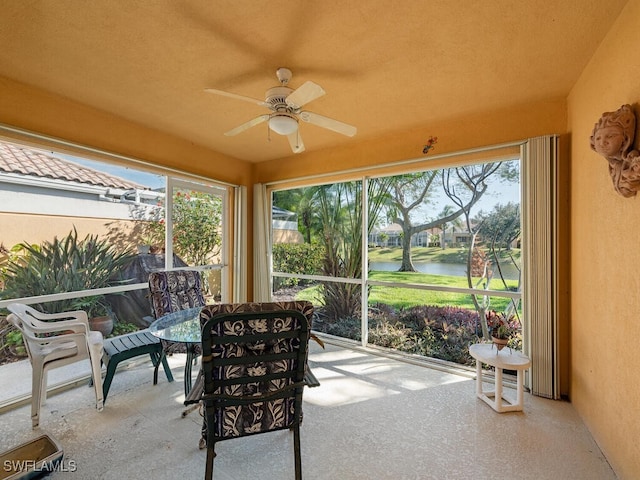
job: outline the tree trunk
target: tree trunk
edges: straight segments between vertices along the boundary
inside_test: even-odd
[[[413,272],[417,271],[414,266],[411,259],[411,234],[405,234],[402,238],[402,263],[399,271],[404,272]]]

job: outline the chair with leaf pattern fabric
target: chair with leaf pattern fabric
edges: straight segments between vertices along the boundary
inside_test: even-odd
[[[201,273],[195,270],[177,270],[173,271],[165,271],[153,272],[149,274],[149,285],[152,316],[157,319],[167,314],[195,307],[201,307],[205,305],[205,300],[202,288]],[[163,350],[166,353],[184,352],[185,348],[189,350],[189,356],[195,359],[200,355],[201,349],[200,344],[190,344],[186,346],[182,344],[174,344],[162,340]],[[187,362],[185,366],[185,376],[190,383],[191,373],[191,362]],[[156,365],[156,377],[158,367]]]
[[[153,272],[149,274],[149,286],[152,315],[156,319],[166,314],[194,307],[205,306],[205,299],[203,293],[201,276],[200,272],[193,270],[177,270],[175,271],[165,271]]]
[[[207,452],[205,479],[212,479],[216,443],[224,440],[285,429],[292,430],[294,437],[295,479],[301,479],[300,428],[302,416],[302,395],[306,382],[308,346],[313,308],[311,302],[294,302],[223,304],[210,305],[203,308],[200,317],[202,327],[202,364],[203,390],[199,399],[204,406],[203,436],[206,442]]]

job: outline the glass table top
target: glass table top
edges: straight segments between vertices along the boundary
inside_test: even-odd
[[[198,343],[201,341],[200,314],[202,307],[195,307],[168,314],[159,318],[150,325],[149,330],[152,334],[163,340],[184,343]]]

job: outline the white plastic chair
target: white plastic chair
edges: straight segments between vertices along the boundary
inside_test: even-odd
[[[49,370],[86,359],[90,360],[96,399],[96,408],[101,412],[103,408],[103,394],[101,370],[101,360],[103,352],[103,338],[102,333],[90,330],[86,312],[76,311],[53,314],[44,314],[26,305],[14,303],[7,307],[11,313],[7,318],[21,331],[32,366],[32,428],[38,427],[39,423],[40,407],[45,404],[46,398],[47,374]]]

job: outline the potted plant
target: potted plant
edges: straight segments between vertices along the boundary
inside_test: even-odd
[[[146,223],[142,232],[138,237],[138,243],[137,248],[138,254],[148,254],[161,249],[164,242],[164,219],[159,220]]]
[[[511,339],[519,329],[519,322],[514,314],[497,312],[494,310],[488,310],[485,315],[488,328],[493,342],[499,351],[507,345]]]
[[[95,296],[78,298],[73,304],[73,310],[83,310],[87,313],[90,329],[96,331],[100,331],[104,337],[108,336],[113,331],[114,325],[114,317],[111,308],[103,295],[97,295]]]

